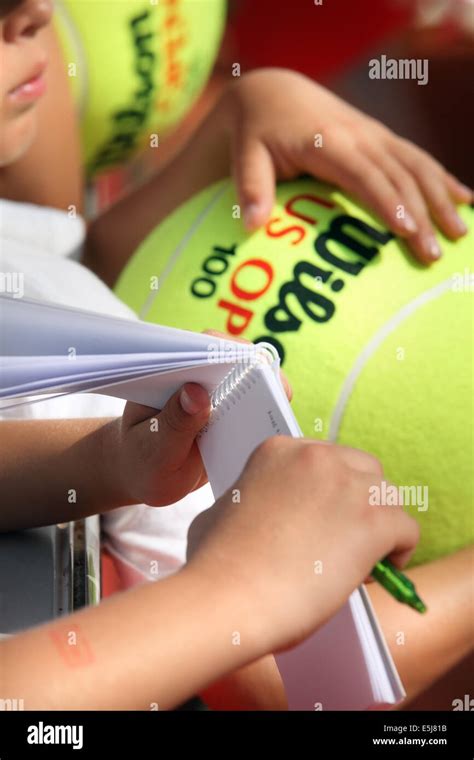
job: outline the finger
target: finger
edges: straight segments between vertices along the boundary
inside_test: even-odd
[[[386,151],[384,152],[368,147],[368,153],[373,162],[377,164],[390,179],[398,194],[399,200],[398,212],[405,211],[414,219],[417,231],[407,238],[407,244],[417,259],[424,264],[429,264],[439,259],[442,254],[430,217],[430,211],[424,198],[422,190],[413,176],[398,159]]]
[[[409,213],[405,213],[403,218],[397,218],[397,210],[400,205],[400,195],[388,176],[372,161],[353,147],[335,156],[326,154],[323,162],[315,167],[314,176],[336,183],[357,198],[378,215],[383,222],[396,234],[402,237],[413,235],[417,230],[415,221]]]
[[[380,513],[388,539],[389,547],[384,556],[388,556],[395,566],[400,568],[404,567],[413,554],[420,537],[420,529],[418,523],[404,511],[402,507],[376,507],[376,509],[385,510]]]
[[[456,208],[456,202],[468,202],[471,195],[468,188],[464,187],[453,177],[446,172],[441,165],[425,152],[409,143],[400,145],[395,143],[392,149],[397,158],[411,173],[421,190],[434,220],[442,232],[452,239],[456,239],[467,233],[467,228],[463,220],[459,215]]]
[[[163,467],[163,463],[160,459],[160,467],[159,471],[157,470],[156,480],[162,492],[166,493],[166,503],[161,499],[157,502],[153,497],[145,503],[151,506],[164,506],[176,503],[192,492],[196,490],[207,482],[204,468],[197,444],[194,442],[185,461],[180,468],[171,469],[174,463],[166,463]]]
[[[425,197],[432,216],[440,230],[450,239],[455,240],[467,233],[467,227],[464,221],[458,213],[455,204],[448,191],[446,182],[442,175],[435,178],[427,176],[424,172],[420,172],[417,176],[418,183]]]
[[[122,418],[122,426],[126,429],[157,416],[161,410],[133,402],[128,402],[125,406]]]
[[[252,342],[244,338],[231,336],[229,334],[216,330],[212,329],[208,329],[203,332],[208,335],[226,340],[247,344]]]
[[[158,417],[158,440],[154,442],[153,456],[160,461],[161,468],[174,470],[179,469],[185,462],[188,468],[188,461],[196,436],[209,419],[210,409],[210,400],[207,391],[196,383],[187,383],[183,388],[174,394],[169,400]],[[197,482],[197,472],[193,482]],[[141,424],[149,424],[145,422]]]
[[[349,467],[362,473],[375,476],[376,479],[380,479],[383,475],[383,467],[379,460],[374,456],[364,451],[354,448],[346,446],[338,445],[338,452],[340,456]]]
[[[233,171],[239,202],[241,206],[245,228],[252,231],[263,225],[268,220],[275,202],[275,172],[272,158],[267,148],[260,140],[254,138],[236,142],[233,151]]]
[[[432,176],[438,175],[443,176],[448,188],[448,192],[457,203],[471,203],[473,199],[473,190],[469,187],[461,182],[453,175],[446,171],[442,164],[426,151],[408,140],[397,138],[395,144],[391,146],[391,151],[396,151],[401,161],[414,173],[416,173],[417,167],[425,165],[430,167],[429,171]]]
[[[334,443],[327,441],[304,438],[300,442],[312,445],[333,447],[339,456],[348,466],[357,471],[366,474],[375,476],[379,480],[383,475],[383,467],[379,460],[374,456],[364,451],[355,448]]]
[[[173,494],[173,489],[176,489],[176,496],[170,500],[170,504],[178,501],[186,495],[196,490],[208,482],[207,474],[204,467],[200,452],[195,440],[183,464],[177,469],[170,471],[168,486],[168,490]]]
[[[289,381],[284,372],[280,371],[280,378],[284,388],[287,397],[289,401],[291,401],[293,397],[293,392],[292,387]]]
[[[398,551],[390,554],[389,557],[392,562],[397,568],[402,569],[408,564],[416,549],[416,545],[415,545],[406,550]],[[416,542],[419,541],[417,537]]]
[[[449,172],[445,172],[445,177],[448,191],[456,203],[471,204],[474,198],[474,194],[472,189],[461,182]]]

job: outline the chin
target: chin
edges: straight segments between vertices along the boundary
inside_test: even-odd
[[[37,120],[35,111],[33,110],[24,113],[13,121],[2,119],[0,125],[0,167],[6,167],[18,160],[26,153],[34,141],[37,130]]]

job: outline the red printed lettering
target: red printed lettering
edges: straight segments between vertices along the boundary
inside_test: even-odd
[[[276,217],[269,220],[265,226],[265,230],[267,235],[275,238],[282,237],[293,232],[297,233],[297,238],[291,241],[291,245],[296,245],[304,239],[306,233],[303,227],[297,225],[293,225],[277,230],[272,228],[273,224],[282,221],[281,217]]]
[[[226,300],[222,299],[217,304],[219,308],[227,309],[229,313],[226,325],[226,332],[232,335],[239,335],[246,330],[250,322],[254,315],[252,311],[241,307]]]
[[[288,214],[308,223],[314,225],[318,223],[317,219],[297,211],[293,208],[295,203],[300,200],[306,200],[329,209],[334,208],[336,204],[313,194],[301,194],[289,199],[285,205],[285,209]]]
[[[231,289],[235,296],[248,301],[255,300],[264,294],[270,286],[273,279],[273,270],[270,264],[264,260],[256,259],[249,259],[238,267],[233,274],[230,284]],[[237,285],[236,281],[238,273],[248,266],[260,268],[267,276],[267,281],[263,288],[255,291],[245,290]]]

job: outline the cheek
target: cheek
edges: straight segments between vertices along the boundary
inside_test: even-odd
[[[36,135],[37,121],[36,109],[32,108],[13,119],[6,117],[2,108],[0,115],[0,166],[6,166],[18,160],[25,153],[32,143]]]

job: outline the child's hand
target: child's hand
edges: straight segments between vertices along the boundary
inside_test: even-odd
[[[187,383],[181,390],[174,394],[161,411],[130,402],[126,405],[122,419],[117,421],[118,429],[116,440],[118,454],[116,477],[120,479],[122,491],[130,497],[130,503],[145,503],[152,506],[164,506],[174,503],[207,482],[207,478],[196,442],[196,436],[208,420],[210,411],[210,399],[205,389],[195,383]]]
[[[122,419],[115,422],[118,426],[118,471],[121,475],[122,489],[130,498],[130,503],[142,502],[152,506],[164,506],[172,504],[206,483],[207,477],[195,438],[208,421],[210,412],[210,402],[208,394],[202,387],[194,383],[187,383],[179,392],[175,393],[161,411],[130,402],[126,405]],[[279,374],[289,401],[292,396],[291,388],[284,374]],[[221,338],[230,339],[227,334],[209,329],[206,334]],[[244,339],[237,339],[238,343],[250,343]]]
[[[382,124],[347,104],[324,88],[298,73],[280,69],[262,69],[246,75],[231,87],[225,96],[226,121],[232,144],[234,173],[245,222],[248,229],[258,228],[268,220],[274,201],[275,179],[291,179],[305,173],[336,184],[359,199],[380,216],[394,233],[406,239],[417,260],[428,263],[439,258],[441,252],[434,234],[433,222],[449,238],[456,239],[468,231],[456,211],[456,204],[471,202],[473,192],[463,185],[423,150],[406,140],[398,137]],[[322,140],[321,148],[314,145],[318,134]]]
[[[381,465],[374,457],[351,448],[280,436],[275,436],[264,443],[250,458],[241,477],[232,488],[240,491],[239,504],[226,494],[211,508],[197,517],[190,528],[188,547],[190,558],[187,569],[196,572],[210,583],[223,579],[231,599],[245,599],[245,613],[240,616],[235,612],[235,630],[241,631],[241,637],[261,640],[261,654],[287,647],[301,640],[333,615],[356,587],[366,578],[377,561],[390,554],[398,566],[407,561],[417,542],[419,534],[418,523],[399,507],[369,506],[369,487],[381,484],[383,473]]]

